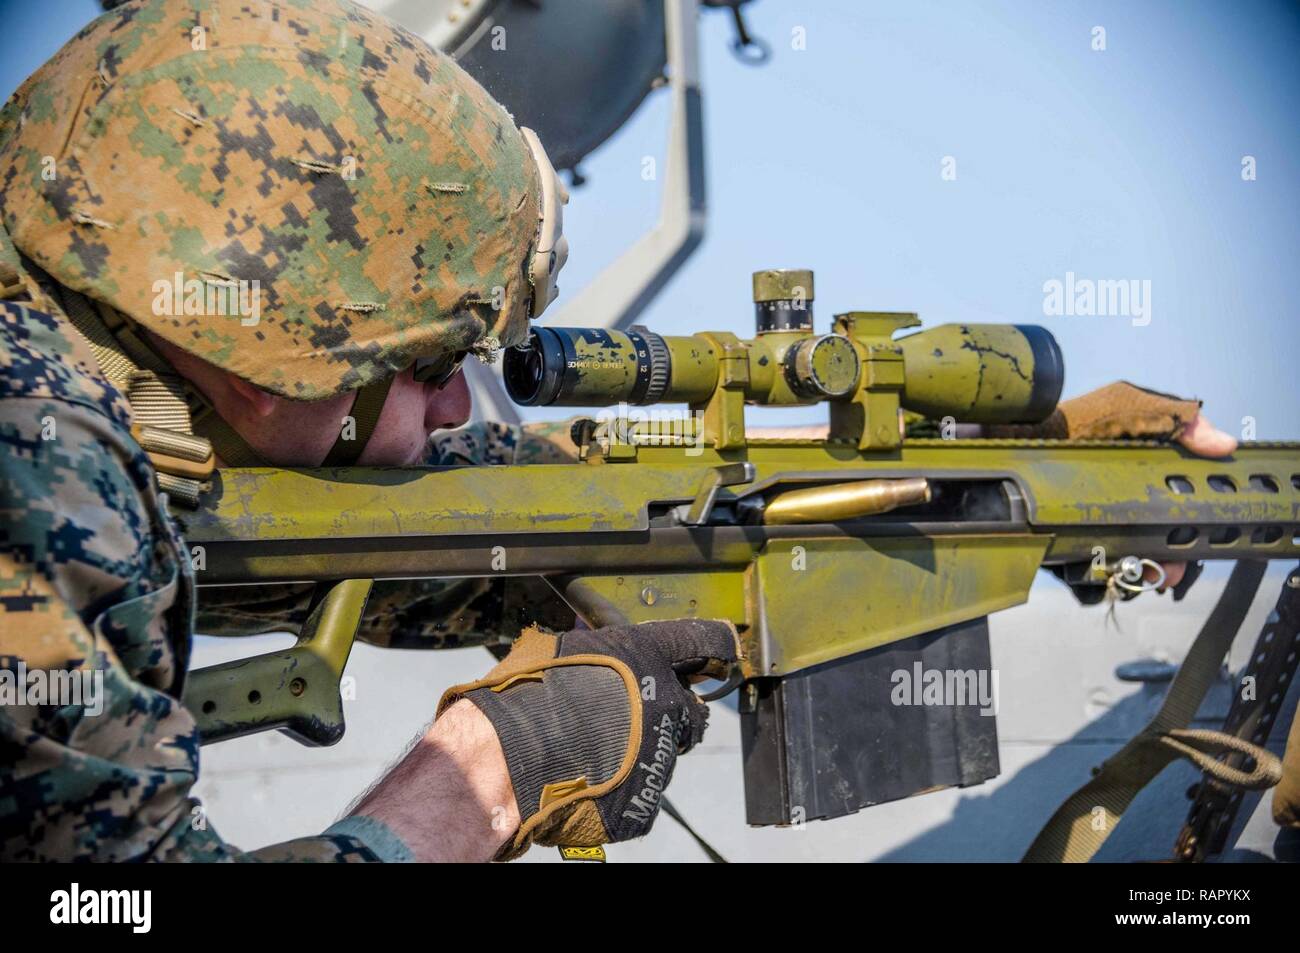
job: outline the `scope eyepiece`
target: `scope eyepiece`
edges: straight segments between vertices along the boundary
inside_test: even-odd
[[[503,379],[508,395],[517,403],[524,406],[551,405],[558,394],[561,382],[563,358],[560,342],[548,328],[533,326],[525,343],[506,351],[503,362]]]
[[[623,402],[636,405],[653,404],[665,399],[671,379],[672,361],[670,351],[663,338],[641,327],[618,331],[595,328],[555,328],[536,325],[523,345],[507,350],[503,364],[503,377],[507,392],[514,401],[524,406],[606,406]]]

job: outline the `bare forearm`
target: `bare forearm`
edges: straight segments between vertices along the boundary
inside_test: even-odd
[[[410,752],[360,802],[352,813],[382,822],[409,847],[418,862],[480,862],[490,860],[519,826],[519,815],[504,756],[491,724],[469,701],[460,701],[445,711]]]

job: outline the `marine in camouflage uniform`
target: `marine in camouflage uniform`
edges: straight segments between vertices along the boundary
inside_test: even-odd
[[[538,299],[528,262],[540,243],[541,167],[509,115],[452,62],[383,18],[347,3],[142,0],[116,9],[87,26],[17,92],[0,114],[0,404],[0,669],[103,673],[103,713],[92,716],[85,705],[0,704],[0,860],[376,860],[392,854],[391,845],[344,821],[323,835],[245,853],[223,842],[190,794],[199,768],[199,736],[181,700],[196,612],[192,569],[148,458],[132,435],[134,385],[178,382],[138,369],[115,378],[70,318],[78,307],[144,327],[165,340],[278,396],[301,400],[324,399],[382,383],[421,357],[519,342]],[[394,582],[378,587],[362,638],[389,646],[492,642],[511,632],[515,600],[487,588],[434,582],[417,589]],[[216,285],[260,281],[261,314],[177,314],[158,306],[157,282],[179,274]],[[304,592],[258,592],[265,605],[212,606],[201,615],[214,633],[296,627]],[[516,430],[490,428],[458,434],[436,459],[495,460],[525,441]]]
[[[377,856],[355,837],[331,836],[303,839],[246,855],[224,843],[189,794],[199,768],[199,737],[192,717],[178,700],[189,659],[194,588],[188,558],[155,484],[149,460],[130,436],[128,409],[120,394],[104,381],[86,344],[60,319],[8,301],[0,305],[0,661],[6,669],[103,672],[103,712],[88,716],[85,705],[0,705],[0,859],[14,860],[217,860],[266,859],[374,860]]]

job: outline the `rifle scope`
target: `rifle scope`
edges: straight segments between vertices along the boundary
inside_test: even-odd
[[[534,326],[526,343],[505,353],[504,381],[511,398],[521,405],[599,407],[617,404],[647,405],[662,402],[703,404],[720,388],[721,362],[740,354],[747,366],[740,374],[746,402],[767,405],[795,405],[848,399],[873,380],[862,380],[867,363],[879,355],[880,346],[840,333],[816,335],[812,329],[811,294],[801,299],[771,297],[785,292],[779,288],[760,291],[758,276],[807,276],[805,287],[811,289],[811,272],[757,272],[755,283],[757,311],[759,333],[745,342],[720,334],[661,336],[638,326],[627,330]],[[970,423],[1036,423],[1046,418],[1056,406],[1063,384],[1063,360],[1058,344],[1046,329],[1034,325],[948,324],[881,344],[896,357],[901,351],[903,370],[899,404],[935,420],[948,416]],[[872,314],[868,317],[894,319],[899,327],[917,323],[911,316]]]

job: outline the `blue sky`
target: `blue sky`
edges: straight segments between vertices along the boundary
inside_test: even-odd
[[[773,43],[774,61],[759,70],[738,64],[726,48],[732,26],[726,16],[706,16],[702,50],[708,147],[710,230],[704,246],[652,308],[644,323],[667,332],[749,327],[749,273],[759,267],[813,267],[816,273],[818,317],[849,309],[917,311],[928,326],[958,320],[1045,323],[1059,339],[1066,354],[1068,395],[1121,378],[1204,399],[1209,416],[1235,432],[1243,416],[1254,416],[1260,438],[1300,437],[1300,340],[1294,280],[1300,249],[1298,144],[1300,17],[1292,4],[1165,2],[1095,3],[761,2],[749,6],[751,30]],[[639,178],[640,156],[659,153],[666,103],[654,102],[585,165],[592,185],[575,193],[565,221],[573,250],[563,284],[576,285],[654,219],[656,196]],[[1043,284],[1070,271],[1080,277],[1151,280],[1151,322],[1142,328],[1123,317],[1044,317]],[[1257,180],[1242,181],[1241,156],[1256,156]],[[1106,27],[1106,51],[1091,50],[1092,27]],[[943,156],[956,158],[956,181],[940,178]],[[789,49],[794,28],[804,27],[807,49]]]
[[[1300,103],[1300,6],[1291,3],[1146,0],[1125,3],[957,2],[827,0],[799,4],[760,0],[746,8],[751,30],[773,44],[773,61],[757,70],[735,62],[727,48],[732,28],[727,14],[705,15],[701,41],[711,225],[704,245],[642,319],[661,333],[751,329],[749,272],[764,267],[814,268],[820,326],[837,310],[916,310],[928,326],[955,320],[1043,323],[1056,334],[1066,354],[1068,395],[1121,378],[1204,399],[1209,416],[1234,433],[1250,415],[1261,439],[1300,437],[1300,335],[1294,277],[1300,257],[1300,162],[1296,132]],[[656,219],[659,184],[641,179],[643,156],[663,157],[666,98],[653,95],[629,124],[583,164],[590,185],[575,191],[565,216],[572,252],[560,286],[573,292]],[[5,2],[0,84],[8,92],[97,10],[94,2]],[[1150,280],[1151,321],[1137,328],[1129,317],[1044,316],[1043,283],[1069,272],[1081,278]],[[1258,179],[1242,181],[1241,160],[1254,155]],[[1092,50],[1093,27],[1106,28],[1106,50]],[[940,177],[944,156],[956,159],[956,180]],[[806,50],[790,48],[796,27],[806,36]]]

